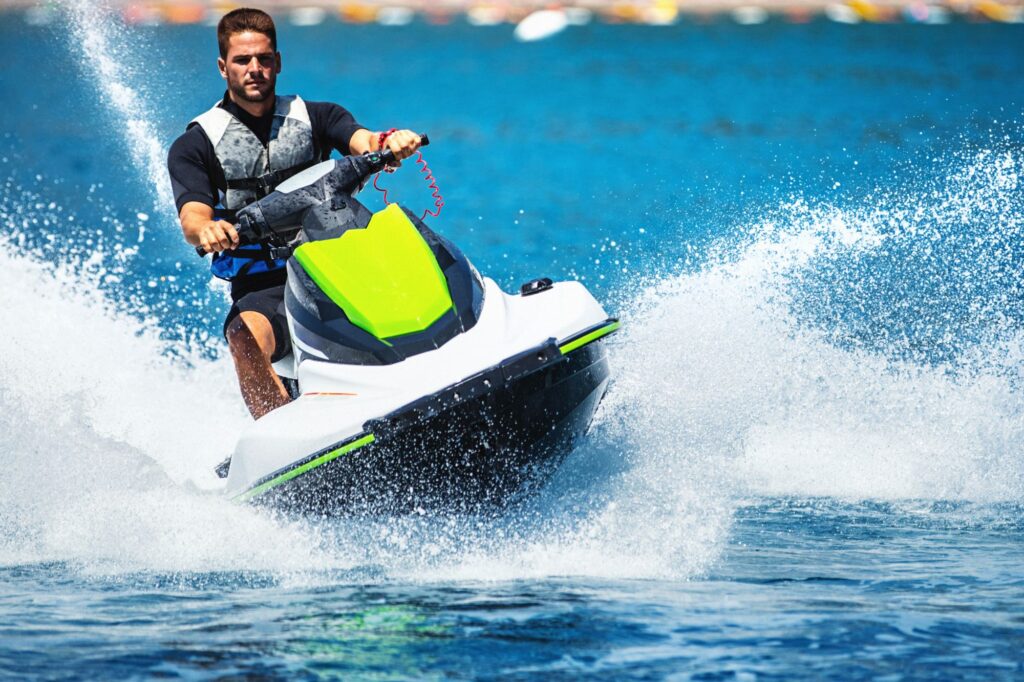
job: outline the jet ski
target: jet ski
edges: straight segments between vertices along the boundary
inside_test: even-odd
[[[493,280],[481,276],[463,253],[411,212],[395,203],[374,214],[354,197],[370,175],[395,162],[389,150],[329,160],[302,171],[236,214],[237,228],[242,242],[267,244],[276,258],[287,258],[286,312],[293,353],[274,365],[295,399],[257,420],[242,433],[230,458],[218,467],[229,499],[304,514],[414,513],[429,510],[469,511],[503,506],[542,484],[586,434],[609,383],[609,366],[603,341],[619,327],[581,283],[540,279],[525,283],[517,294],[505,294]]]

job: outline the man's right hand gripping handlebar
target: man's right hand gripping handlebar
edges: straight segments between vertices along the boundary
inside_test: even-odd
[[[195,247],[196,253],[203,258],[209,253],[218,253],[222,251],[237,248],[240,244],[240,239],[235,225],[225,220],[212,220],[198,235],[201,244]]]

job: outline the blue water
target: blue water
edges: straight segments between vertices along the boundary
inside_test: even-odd
[[[381,679],[498,678],[527,679],[1012,679],[1024,676],[1024,431],[1022,301],[1024,29],[1002,25],[886,26],[682,24],[666,28],[588,25],[536,44],[515,44],[510,27],[281,25],[282,91],[341,102],[371,129],[406,125],[432,134],[426,155],[448,203],[434,227],[458,242],[481,270],[507,287],[541,275],[582,279],[626,325],[611,345],[615,380],[590,437],[540,494],[496,517],[289,519],[230,505],[217,497],[212,471],[247,420],[218,331],[228,302],[181,240],[166,193],[161,155],[186,122],[221,96],[211,27],[129,27],[70,0],[56,24],[29,27],[18,13],[0,14],[0,83],[8,100],[0,115],[0,282],[7,308],[0,334],[0,676],[53,678],[238,677]],[[425,184],[409,166],[386,181],[417,210],[429,206]]]

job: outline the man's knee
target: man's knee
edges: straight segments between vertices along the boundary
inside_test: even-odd
[[[276,345],[272,326],[269,320],[262,314],[250,311],[244,311],[233,319],[228,325],[225,336],[231,352],[235,355],[259,352],[269,360],[273,355]]]

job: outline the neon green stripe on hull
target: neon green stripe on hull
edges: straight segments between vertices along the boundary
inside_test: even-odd
[[[335,449],[300,466],[290,470],[233,498],[237,502],[246,501],[318,467],[352,451],[374,442],[375,438],[374,434],[369,434],[339,448]]]
[[[595,330],[579,338],[558,347],[562,354],[565,355],[587,344],[597,340],[619,329],[622,325],[618,320],[605,326]]]

